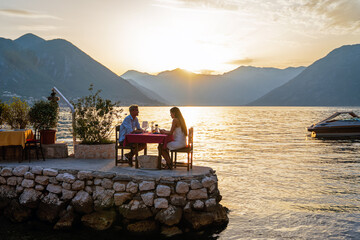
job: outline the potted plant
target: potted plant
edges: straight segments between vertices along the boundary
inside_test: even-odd
[[[29,113],[29,106],[26,101],[21,101],[21,99],[16,97],[14,97],[11,102],[8,103],[10,104],[4,104],[3,106],[2,115],[5,122],[6,123],[13,129],[24,129],[28,126],[29,122],[28,111]]]
[[[94,93],[93,92],[93,85],[91,84],[89,89],[90,93],[89,96],[81,97],[77,102],[73,104],[75,108],[75,125],[73,129],[73,134],[80,139],[80,144],[76,144],[74,147],[75,158],[112,158],[114,154],[114,142],[110,139],[114,130],[113,123],[114,120],[120,120],[120,115],[123,110],[117,107],[119,102],[112,103],[111,100],[103,99],[100,95],[101,89]],[[100,147],[100,145],[109,145],[107,146]]]
[[[56,128],[58,122],[59,108],[57,102],[40,100],[36,102],[30,109],[29,113],[30,121],[35,129],[40,130],[41,140],[41,144],[54,144],[56,139],[56,132],[55,128]]]

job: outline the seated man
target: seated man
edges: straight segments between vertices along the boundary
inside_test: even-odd
[[[129,108],[130,115],[127,116],[123,121],[120,127],[119,136],[119,141],[122,146],[126,134],[135,133],[142,133],[143,131],[140,127],[140,125],[137,117],[139,113],[138,106],[139,105],[131,105]],[[127,144],[127,146],[130,146],[134,148],[130,151],[130,153],[125,154],[125,157],[129,160],[131,160],[136,153],[135,150],[135,144]],[[138,151],[140,151],[146,148],[146,144],[142,143],[138,143]]]

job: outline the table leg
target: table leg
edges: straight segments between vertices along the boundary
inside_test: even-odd
[[[135,152],[136,150],[135,157],[135,168],[136,168],[140,167],[138,165],[138,143],[136,143],[135,146]]]
[[[161,143],[159,143],[158,152],[158,169],[161,170],[161,149],[163,148],[163,144]]]

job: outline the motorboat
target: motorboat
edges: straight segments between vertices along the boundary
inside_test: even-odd
[[[360,137],[360,117],[353,112],[336,112],[329,117],[319,122],[308,127],[307,130],[311,132],[311,137]]]

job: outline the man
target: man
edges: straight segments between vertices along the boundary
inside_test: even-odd
[[[126,134],[135,133],[142,133],[143,131],[140,127],[140,125],[137,117],[139,113],[138,106],[139,105],[131,105],[129,108],[130,115],[127,116],[123,121],[120,127],[119,136],[119,141],[122,146]],[[128,160],[132,160],[133,156],[136,154],[135,145],[135,144],[127,144],[127,146],[129,146],[133,147],[130,153],[125,154],[125,156]],[[142,143],[138,143],[138,151],[140,151],[146,148],[146,144]]]

